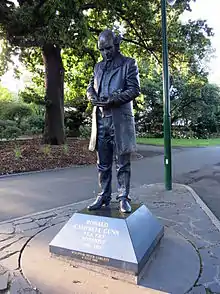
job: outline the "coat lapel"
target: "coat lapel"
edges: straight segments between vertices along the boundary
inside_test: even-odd
[[[96,84],[97,88],[97,93],[99,93],[100,85],[101,85],[101,81],[103,76],[104,70],[104,62],[100,64],[100,66],[97,71],[96,75],[96,79],[97,85]]]
[[[117,73],[119,69],[124,63],[124,59],[125,59],[123,55],[119,54],[115,59],[114,61],[113,59],[113,63],[111,69],[111,70],[108,76],[107,84],[109,84],[112,77]],[[103,62],[105,61],[101,62],[99,67],[96,73],[96,81],[97,93],[99,93],[99,91],[103,75],[104,74],[105,62]]]
[[[109,75],[107,77],[106,84],[109,86],[111,80],[114,75],[119,71],[120,67],[118,67],[112,70],[111,71]]]

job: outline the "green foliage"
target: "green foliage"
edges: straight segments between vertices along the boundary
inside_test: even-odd
[[[87,124],[86,124],[82,126],[80,126],[79,130],[81,139],[82,138],[89,139],[91,134],[91,125]]]
[[[44,117],[39,115],[34,115],[30,116],[27,120],[27,122],[30,128],[31,133],[34,134],[38,134],[43,132],[44,124]]]
[[[175,79],[172,83],[173,87],[171,93],[171,112],[172,134],[173,138],[190,138],[194,137],[199,138],[208,138],[213,134],[220,132],[220,90],[218,86],[209,84],[205,78],[201,77],[190,76],[184,77],[175,77]],[[160,75],[155,75],[152,80],[148,78],[142,80],[142,95],[135,106],[136,110],[135,116],[136,118],[138,135],[142,137],[163,137],[163,104],[162,81]]]
[[[123,38],[126,43],[124,47],[129,55],[143,60],[147,60],[147,64],[153,64],[161,67],[162,63],[162,42],[161,19],[161,0],[151,0],[146,2],[145,0],[133,1],[127,0],[125,1],[111,1],[103,4],[102,10],[93,10],[90,14],[89,26],[95,31],[108,27],[112,27],[119,31],[123,28],[124,33]],[[210,50],[210,41],[209,37],[213,34],[206,22],[202,20],[196,21],[190,21],[184,25],[179,22],[179,17],[185,9],[190,10],[190,1],[177,1],[175,8],[168,7],[168,30],[170,57],[170,65],[172,70],[176,70],[188,72],[190,71],[202,73],[201,62]]]
[[[16,122],[15,121],[7,120],[2,120],[1,118],[0,123],[0,127],[4,128],[8,126],[16,126]]]
[[[50,156],[51,152],[51,146],[46,144],[46,145],[43,146],[42,150],[45,155]]]
[[[21,135],[28,135],[41,134],[43,130],[44,124],[44,118],[42,114],[33,113],[35,112],[30,105],[19,102],[11,101],[0,101],[0,126],[1,138],[5,138],[10,139],[16,138]]]
[[[207,136],[211,133],[219,131],[218,123],[219,125],[219,114],[220,92],[218,87],[214,85],[208,83],[201,80],[193,81],[186,81],[182,80],[184,81],[180,81],[179,85],[176,84],[176,92],[174,96],[174,100],[172,103],[172,122],[176,122],[180,119],[187,125],[191,127],[198,137]]]
[[[1,136],[2,140],[3,138],[9,140],[18,138],[21,134],[22,134],[21,129],[16,126],[8,126],[4,128],[1,132]]]
[[[7,127],[16,127],[16,123],[14,121],[8,120],[2,120],[1,118],[0,123],[0,139],[3,139],[4,138],[5,130]]]
[[[85,37],[86,31],[82,3],[81,1],[77,1],[65,0],[61,1],[57,0],[35,1],[27,1],[19,0],[16,6],[12,0],[9,0],[4,3],[1,3],[1,23],[3,31],[7,33],[7,37],[10,43],[16,46],[25,47],[34,47],[32,46],[40,47],[46,43],[56,44],[62,47],[73,42],[76,44],[81,41]]]
[[[63,152],[66,156],[67,155],[69,151],[69,148],[68,144],[64,144],[63,147]]]
[[[67,136],[72,136],[74,137],[79,136],[79,129],[81,125],[83,125],[86,119],[86,113],[85,115],[86,106],[84,102],[84,107],[79,107],[83,105],[81,105],[80,104],[78,108],[72,107],[66,107],[65,110],[65,120],[64,120],[67,133]]]
[[[13,101],[14,100],[14,96],[8,89],[4,87],[0,84],[0,103],[9,101]]]
[[[21,121],[32,114],[32,110],[29,106],[29,105],[17,102],[5,101],[7,102],[1,102],[0,105],[0,118],[4,120],[12,120],[17,122],[18,126],[20,125]]]
[[[108,27],[120,32],[123,27],[123,35],[122,52],[137,59],[139,65],[142,84],[142,95],[138,100],[135,106],[138,132],[156,132],[162,134],[163,107],[162,102],[162,75],[161,71],[162,61],[161,0],[118,0],[102,1],[96,0],[91,3],[82,0],[44,0],[28,1],[18,0],[17,7],[12,0],[0,5],[0,13],[1,17],[0,24],[3,34],[9,40],[5,44],[5,52],[20,47],[21,51],[20,58],[25,64],[28,70],[33,73],[33,84],[19,95],[23,101],[35,105],[45,106],[45,96],[44,89],[45,85],[44,76],[45,71],[41,51],[42,47],[46,44],[51,44],[62,49],[62,60],[65,71],[65,107],[74,107],[73,111],[65,111],[65,123],[67,131],[70,135],[79,133],[79,128],[83,125],[90,111],[85,96],[87,84],[92,73],[94,65],[99,56],[96,46],[98,32]],[[211,50],[210,38],[212,31],[204,20],[189,22],[185,24],[180,24],[179,17],[184,10],[190,10],[191,0],[181,0],[176,2],[175,9],[168,6],[168,29],[170,61],[170,70],[174,80],[175,93],[173,93],[171,106],[172,124],[182,119],[187,123],[195,120],[196,109],[199,105],[199,115],[203,116],[204,97],[201,96],[201,89],[207,82],[207,74],[204,69],[203,62]]]
[[[34,114],[34,115],[28,117],[27,119],[23,120],[22,121],[20,124],[20,129],[21,127],[22,134],[27,135],[35,135],[42,134],[44,126],[44,117],[39,115]]]
[[[159,134],[162,130],[163,114],[163,110],[162,97],[163,99],[162,77],[156,72],[152,74],[152,77],[142,77],[141,82],[141,90],[142,96],[139,97],[135,106],[135,116],[137,127],[138,133],[152,133],[156,132]]]
[[[92,59],[93,66],[97,56],[96,47],[97,35],[101,30],[107,27],[112,28],[119,32],[123,28],[124,36],[124,40],[129,44],[129,48],[125,43],[124,48],[127,49],[132,56],[138,56],[143,59],[147,57],[149,63],[162,63],[161,6],[160,0],[152,0],[148,1],[142,0],[137,1],[133,0],[111,0],[107,2],[96,0],[91,3],[86,1],[70,0],[19,1],[17,7],[12,0],[8,0],[5,4],[2,3],[0,8],[2,29],[10,44],[22,48],[21,58],[25,60],[30,67],[36,68],[37,72],[43,73],[43,68],[38,64],[42,64],[41,51],[33,47],[41,48],[45,44],[54,44],[59,47],[72,52],[67,52],[69,68],[72,64],[76,64],[76,58],[82,58],[82,56],[87,56],[87,60]],[[190,4],[191,0],[181,0],[176,3],[175,9],[168,7],[168,19],[170,54],[170,61],[171,67],[183,71],[183,70],[202,71],[201,64],[200,64],[210,49],[210,40],[208,37],[212,35],[212,31],[208,26],[206,22],[202,20],[196,21],[190,21],[184,25],[180,23],[179,18],[180,14],[185,10],[190,10]],[[82,60],[81,68],[87,68],[86,60]],[[69,62],[71,58],[73,62]]]
[[[86,89],[93,70],[94,61],[89,53],[82,51],[79,56],[74,55],[74,49],[65,49],[62,54],[64,69],[65,67],[65,83],[64,85],[65,99],[64,103],[65,107],[65,124],[67,136],[79,136],[79,128],[82,124],[88,115],[86,111],[88,105],[88,101],[85,97],[86,93]],[[33,79],[34,83],[21,92],[19,94],[20,99],[25,102],[35,106],[35,108],[39,107],[38,109],[45,104],[44,97],[44,81],[42,78],[42,73],[41,69],[43,68],[42,58],[41,61],[38,54],[38,50],[36,50],[36,54],[32,53],[32,58],[29,58],[26,63],[27,66],[30,71],[33,72]],[[38,62],[41,62],[41,67],[40,67]],[[93,54],[97,54],[97,52]],[[39,70],[37,69],[42,68]]]
[[[33,103],[37,105],[44,105],[44,93],[43,95],[44,90],[43,87],[38,87],[37,84],[34,88],[32,87],[26,87],[25,90],[19,92],[19,98],[25,103],[29,103],[27,104]]]
[[[14,152],[14,153],[16,160],[19,160],[22,156],[21,149],[19,147],[15,147]]]
[[[0,76],[1,76],[5,73],[6,73],[9,68],[9,64],[12,63],[11,56],[14,51],[6,38],[5,34],[2,32],[1,25],[0,27]]]
[[[196,114],[194,120],[192,120],[191,125],[192,130],[193,130],[198,138],[208,138],[214,133],[219,133],[220,131],[220,89],[218,86],[210,84],[206,84],[201,90],[201,100],[202,102],[196,110]]]

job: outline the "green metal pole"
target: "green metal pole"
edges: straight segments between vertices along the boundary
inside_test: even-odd
[[[165,178],[165,186],[166,190],[172,190],[172,170],[171,147],[171,127],[170,104],[169,81],[168,55],[168,44],[167,37],[166,4],[166,0],[161,0],[162,23],[162,28],[163,50],[163,94],[164,116],[163,120],[164,126],[164,156]]]

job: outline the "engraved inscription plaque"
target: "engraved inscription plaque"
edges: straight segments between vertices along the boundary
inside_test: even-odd
[[[89,212],[87,210],[83,210],[73,214],[73,215],[51,242],[49,246],[50,252],[59,255],[66,256],[96,264],[109,266],[138,274],[149,258],[153,250],[163,235],[163,227],[158,221],[144,205],[133,205],[131,214],[121,214],[118,210],[117,204],[113,203],[110,208],[102,208],[102,210]]]

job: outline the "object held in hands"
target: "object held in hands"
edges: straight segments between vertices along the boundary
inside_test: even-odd
[[[97,106],[105,108],[109,108],[113,106],[114,102],[113,98],[104,97],[100,97],[100,100],[94,99],[93,101],[92,99],[92,104],[95,106]]]

